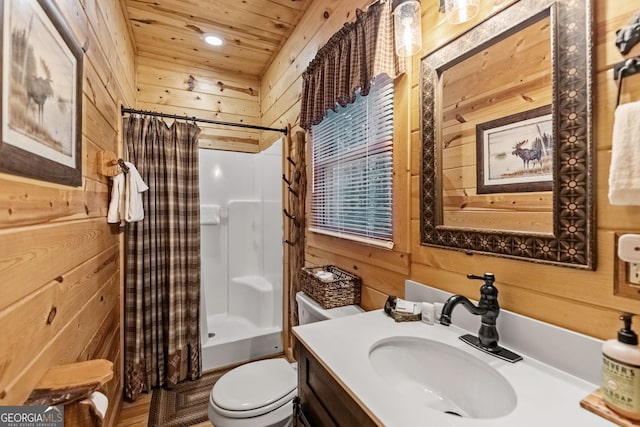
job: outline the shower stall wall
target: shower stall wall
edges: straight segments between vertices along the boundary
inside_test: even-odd
[[[281,352],[282,306],[282,207],[281,184],[282,167],[280,142],[257,154],[200,149],[201,247],[202,272],[201,303],[201,334],[203,371]]]

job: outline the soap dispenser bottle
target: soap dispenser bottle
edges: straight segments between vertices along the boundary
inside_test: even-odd
[[[602,392],[605,403],[612,410],[630,419],[640,420],[640,349],[637,335],[631,328],[632,314],[624,313],[619,317],[624,323],[624,327],[618,333],[618,338],[606,341],[603,346],[603,377]]]

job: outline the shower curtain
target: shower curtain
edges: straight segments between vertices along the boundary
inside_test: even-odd
[[[144,221],[127,224],[126,243],[125,309],[125,398],[135,400],[139,394],[156,386],[172,387],[181,380],[199,378],[201,370],[199,327],[200,291],[200,239],[198,166],[198,137],[201,130],[194,124],[175,121],[169,128],[160,118],[132,116],[123,119],[124,140],[129,161],[135,165],[149,188],[143,195]]]

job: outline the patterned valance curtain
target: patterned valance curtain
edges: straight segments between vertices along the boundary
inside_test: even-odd
[[[123,132],[128,158],[136,167],[149,189],[143,194],[144,220],[128,224],[126,239],[125,320],[125,397],[134,401],[140,393],[159,386],[170,388],[180,381],[199,377],[201,372],[201,356],[199,326],[200,288],[200,245],[198,139],[201,130],[193,123],[175,122],[169,127],[162,120],[155,117],[130,116],[123,119]]]
[[[319,51],[303,74],[303,86],[300,123],[302,128],[308,130],[314,125],[320,123],[329,109],[336,110],[336,103],[343,106],[354,101],[356,90],[360,88],[363,96],[368,94],[372,80],[376,75],[384,73],[393,78],[404,71],[404,60],[395,55],[391,0],[380,0],[370,6],[366,11],[356,10],[356,20],[346,24],[336,33],[329,40]]]

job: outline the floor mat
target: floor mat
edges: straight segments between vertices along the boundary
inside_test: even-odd
[[[197,381],[183,381],[170,390],[159,388],[153,390],[149,414],[148,427],[186,427],[203,422],[208,421],[208,410],[209,396],[214,383],[229,370],[216,370],[202,375]]]

